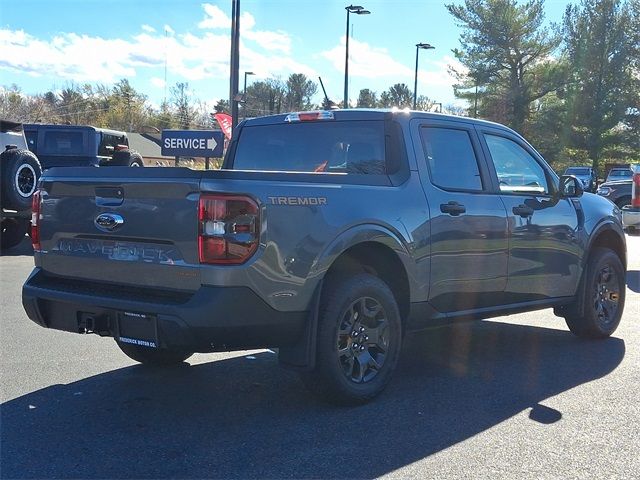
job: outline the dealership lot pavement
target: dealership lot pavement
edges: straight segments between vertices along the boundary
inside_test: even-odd
[[[581,341],[570,335],[563,321],[546,310],[430,331],[408,339],[398,371],[387,391],[371,404],[357,408],[338,408],[322,404],[304,390],[295,373],[278,368],[275,354],[265,351],[196,355],[183,366],[161,371],[137,366],[120,352],[112,340],[45,330],[27,320],[20,303],[20,286],[33,266],[27,242],[0,259],[0,477],[5,478],[365,478],[377,477],[418,478],[468,477],[479,478],[630,478],[640,473],[640,236],[627,237],[629,266],[626,310],[620,328],[606,341]]]

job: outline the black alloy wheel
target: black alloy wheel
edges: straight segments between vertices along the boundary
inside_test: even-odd
[[[613,334],[620,322],[624,308],[626,288],[626,282],[624,265],[616,253],[610,249],[597,247],[590,254],[575,300],[560,311],[572,333],[584,338],[605,338]]]
[[[618,312],[620,295],[620,283],[615,270],[610,264],[606,264],[596,273],[596,279],[593,285],[592,295],[593,305],[598,322],[604,330],[610,328],[611,323],[615,321]]]
[[[355,383],[363,383],[372,380],[384,365],[389,346],[388,331],[388,323],[384,308],[376,299],[368,297],[361,297],[354,301],[343,314],[337,337],[337,353],[339,361],[346,378]]]

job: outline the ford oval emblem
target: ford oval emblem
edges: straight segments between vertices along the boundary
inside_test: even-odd
[[[97,216],[94,222],[98,229],[106,232],[110,232],[123,225],[124,221],[123,217],[121,215],[113,213],[104,213]]]

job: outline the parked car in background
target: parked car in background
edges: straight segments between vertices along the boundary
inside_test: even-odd
[[[640,167],[636,167],[632,179],[631,202],[629,205],[625,205],[622,209],[622,219],[623,227],[627,229],[632,229],[634,230],[640,228]]]
[[[126,132],[86,126],[42,124],[26,124],[24,128],[29,148],[33,152],[38,155],[43,169],[64,166],[121,166],[144,167],[142,156],[137,152],[130,150]]]
[[[0,154],[1,224],[0,248],[5,249],[10,248],[20,243],[28,231],[31,214],[30,209],[33,195],[42,172],[41,165],[36,155],[28,150],[22,123],[0,120],[0,148],[4,151]]]
[[[572,175],[579,179],[581,182],[584,190],[590,192],[595,192],[596,188],[597,181],[597,177],[593,168],[589,167],[579,166],[574,166],[566,169],[564,175]]]
[[[629,179],[624,179],[612,181],[607,181],[599,186],[596,193],[601,196],[606,198],[616,205],[621,209],[625,206],[631,204],[632,192],[632,181],[630,177]]]
[[[631,180],[633,173],[633,169],[625,167],[621,168],[615,167],[610,170],[606,178],[606,182],[613,181],[627,180]]]

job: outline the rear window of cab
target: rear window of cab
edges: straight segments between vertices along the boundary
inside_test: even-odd
[[[239,138],[233,161],[233,169],[238,170],[250,170],[292,172],[339,173],[365,175],[369,174],[384,175],[388,173],[385,148],[385,121],[370,121],[316,122],[308,122],[247,126],[243,128]]]

